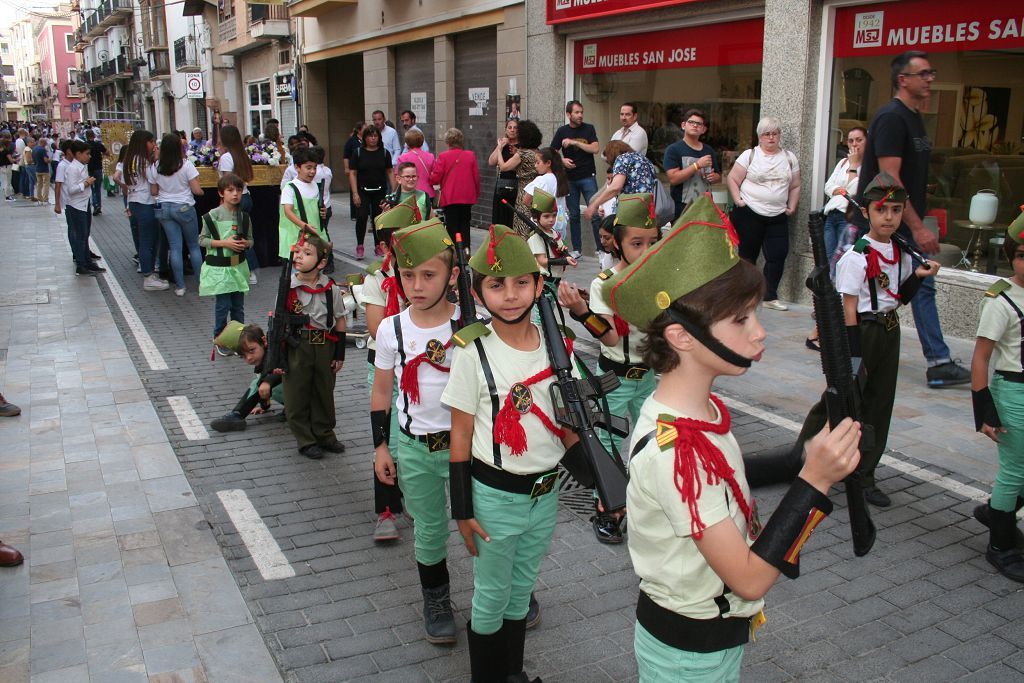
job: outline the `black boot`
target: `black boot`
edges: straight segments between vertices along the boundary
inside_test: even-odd
[[[594,500],[595,514],[591,518],[592,526],[595,536],[599,542],[606,544],[620,544],[624,541],[621,526],[622,517],[611,513],[599,511],[597,507],[598,501]]]
[[[503,629],[493,634],[481,635],[472,630],[472,622],[467,622],[467,635],[470,658],[472,683],[505,683],[505,637]]]
[[[990,532],[990,539],[986,554],[988,561],[1005,577],[1018,582],[1024,583],[1024,557],[1019,550],[1014,547],[1015,513],[997,510],[989,506]]]
[[[984,525],[986,528],[990,528],[989,508],[989,504],[976,506],[973,511],[973,515],[977,521]],[[1024,550],[1024,533],[1019,528],[1015,528],[1014,533],[1014,545],[1019,550]],[[1024,504],[1024,498],[1018,497],[1016,502],[1015,513],[1020,511]]]
[[[803,464],[803,442],[798,441],[795,445],[782,447],[748,456],[743,456],[744,466],[747,480],[750,487],[754,488],[779,483],[791,483],[797,476]]]
[[[417,566],[424,600],[423,615],[427,642],[435,644],[454,644],[456,640],[456,628],[450,600],[449,574],[447,569],[446,560],[434,565],[427,565],[417,562]]]
[[[525,645],[526,618],[518,620],[504,620],[500,633],[504,633],[504,644],[506,654],[505,683],[542,683],[540,678],[532,679],[523,671],[523,665]]]

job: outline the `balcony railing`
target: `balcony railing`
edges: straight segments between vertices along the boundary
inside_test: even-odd
[[[195,40],[188,37],[183,37],[175,40],[174,45],[174,58],[175,70],[180,73],[194,73],[200,71],[201,69]]]
[[[268,39],[279,38],[286,38],[291,34],[288,10],[284,5],[250,4],[247,7],[249,23],[249,32],[252,37]]]
[[[115,76],[132,78],[133,73],[131,61],[127,55],[121,54],[114,60],[114,72]]]
[[[228,17],[221,17],[218,28],[218,34],[219,40],[223,42],[236,39],[237,33],[237,28],[235,15]]]
[[[171,69],[169,53],[166,49],[156,49],[149,52],[149,71],[151,77],[161,77],[170,76]]]

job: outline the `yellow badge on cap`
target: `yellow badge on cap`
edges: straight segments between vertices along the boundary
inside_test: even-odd
[[[444,238],[441,242],[447,246],[453,246],[453,244],[451,240],[447,238]]]
[[[670,295],[666,291],[662,290],[657,293],[655,297],[655,302],[660,309],[664,310],[669,308],[672,302]]]

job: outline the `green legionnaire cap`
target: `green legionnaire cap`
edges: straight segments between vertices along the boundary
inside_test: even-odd
[[[401,229],[420,222],[422,219],[420,212],[415,200],[415,193],[414,193],[392,208],[378,215],[374,222],[375,225],[378,230],[387,229]]]
[[[1024,244],[1024,205],[1019,206],[1021,213],[1009,226],[1007,235],[1018,244]]]
[[[320,260],[327,259],[331,253],[333,248],[331,243],[326,240],[316,233],[305,230],[300,230],[299,238],[296,243],[296,247],[303,243],[309,243],[315,250]]]
[[[620,317],[642,330],[676,300],[713,280],[739,263],[738,238],[727,216],[705,195],[694,201],[679,218],[669,233],[649,248],[635,262],[602,283],[605,298]]]
[[[230,321],[222,331],[215,339],[215,344],[222,347],[238,353],[240,352],[239,345],[241,333],[245,326],[244,322]]]
[[[630,227],[649,228],[657,227],[654,198],[651,193],[620,194],[618,201],[615,225],[622,225]]]
[[[526,240],[510,228],[500,224],[490,226],[487,240],[480,246],[470,260],[469,265],[471,269],[483,275],[498,277],[517,277],[527,273],[539,273],[539,267]]]
[[[448,249],[452,248],[453,244],[443,223],[437,217],[432,219],[409,226],[394,233],[391,240],[391,248],[395,256],[395,265],[399,268],[413,268],[418,266]]]
[[[887,202],[897,202],[902,203],[906,201],[907,197],[907,193],[900,181],[886,172],[882,171],[877,174],[869,183],[865,189],[864,194],[864,198],[870,202],[876,202],[880,204]]]
[[[532,201],[531,208],[539,213],[554,213],[557,211],[556,204],[556,198],[543,190],[536,188],[532,197]]]

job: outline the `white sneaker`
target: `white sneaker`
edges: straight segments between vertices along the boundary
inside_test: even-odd
[[[763,302],[763,307],[766,308],[778,311],[788,311],[789,309],[787,305],[777,299]]]
[[[153,273],[144,279],[143,284],[143,289],[146,291],[160,291],[167,290],[170,284],[166,281],[161,279]]]
[[[181,297],[183,297],[187,289],[183,288],[175,288],[174,292],[176,296]]]
[[[257,276],[255,272],[251,272],[249,278],[249,284],[252,285],[256,285],[258,282]]]

